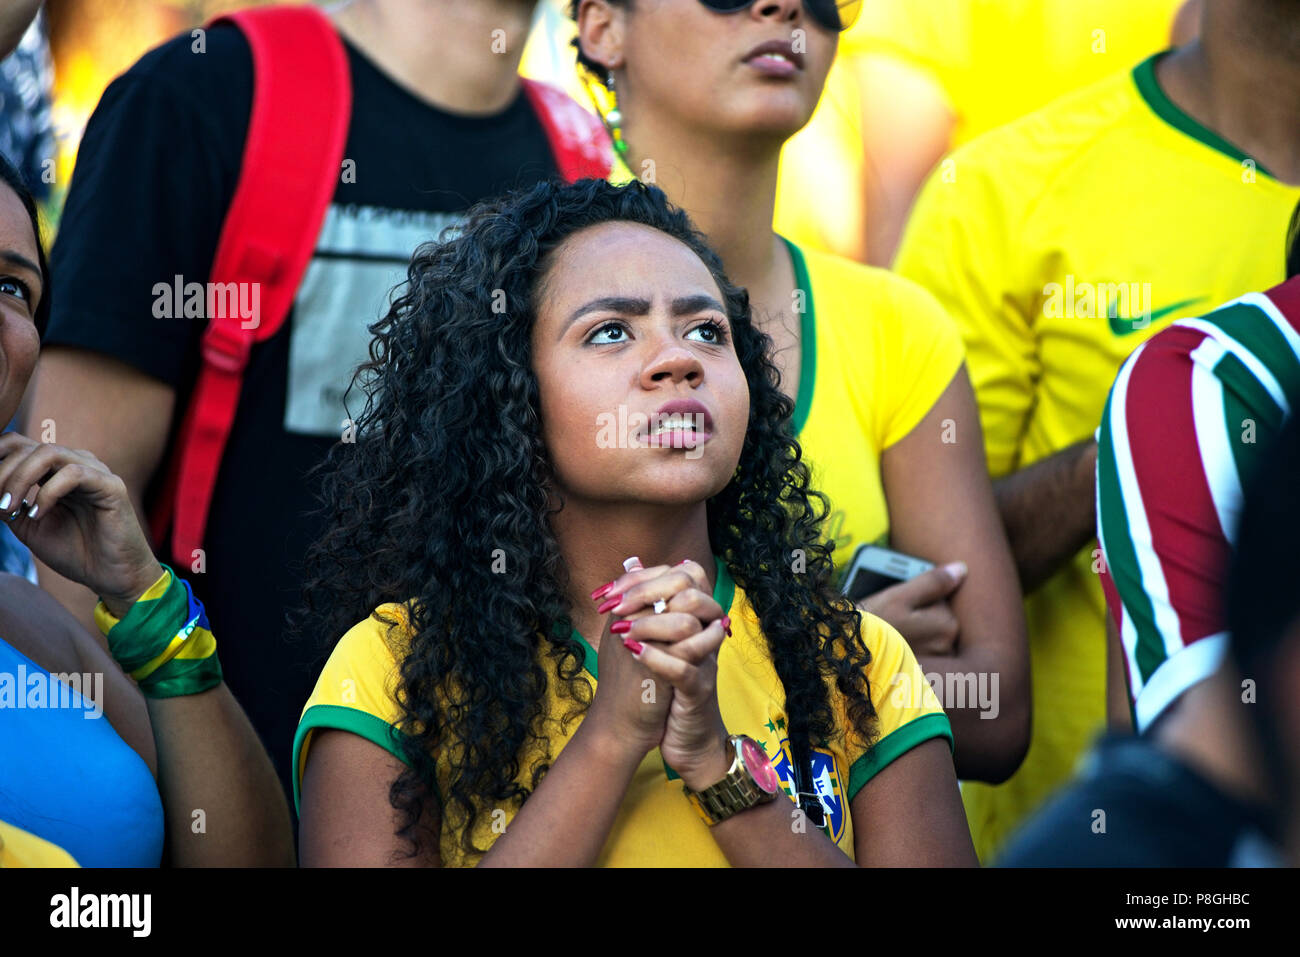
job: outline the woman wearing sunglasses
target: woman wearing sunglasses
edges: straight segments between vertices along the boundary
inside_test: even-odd
[[[731,277],[749,293],[757,326],[774,340],[782,388],[794,401],[793,427],[832,510],[826,527],[841,574],[861,545],[875,543],[931,561],[935,569],[869,596],[861,606],[893,624],[912,645],[926,673],[940,680],[955,735],[955,762],[960,777],[1001,782],[1017,768],[1029,743],[1028,649],[1015,574],[987,478],[978,416],[958,334],[929,293],[893,274],[794,246],[771,230],[781,146],[810,119],[836,51],[838,32],[851,24],[860,4],[817,0],[573,0],[580,63],[610,92],[603,113],[629,177],[652,180],[688,212],[718,251]]]

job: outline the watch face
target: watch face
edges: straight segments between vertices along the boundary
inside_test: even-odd
[[[771,762],[761,748],[751,738],[743,738],[740,745],[742,758],[746,768],[759,786],[767,793],[771,794],[776,792],[779,787],[779,779]]]

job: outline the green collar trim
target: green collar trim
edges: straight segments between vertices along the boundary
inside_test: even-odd
[[[1140,95],[1154,113],[1175,129],[1240,163],[1248,160],[1254,163],[1256,171],[1276,180],[1274,175],[1255,159],[1248,156],[1239,148],[1189,115],[1170,100],[1157,81],[1155,71],[1156,64],[1171,51],[1166,50],[1149,57],[1133,68],[1133,79]]]
[[[796,289],[800,292],[804,307],[800,317],[801,341],[800,381],[793,414],[792,429],[797,437],[808,419],[813,398],[816,366],[816,325],[814,296],[804,254],[798,246],[784,237],[780,237],[789,250],[795,275]]]
[[[720,557],[715,556],[716,576],[713,596],[725,613],[729,615],[735,592],[735,584],[725,564]],[[561,634],[565,625],[569,627],[572,638],[580,644],[584,652],[584,668],[592,678],[598,680],[597,652],[581,634],[568,621],[557,624],[557,629]]]

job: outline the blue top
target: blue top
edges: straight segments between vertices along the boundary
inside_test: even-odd
[[[0,638],[0,819],[65,849],[83,867],[158,867],[162,857],[164,833],[163,810],[159,792],[147,764],[115,731],[102,711],[103,676],[77,675],[84,696]]]

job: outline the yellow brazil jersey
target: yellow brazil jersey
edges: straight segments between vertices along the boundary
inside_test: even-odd
[[[864,615],[863,636],[872,657],[868,677],[877,718],[875,742],[868,747],[854,734],[841,734],[813,752],[813,777],[827,811],[827,832],[849,857],[855,854],[850,804],[860,789],[883,768],[916,745],[931,738],[952,739],[948,720],[903,639],[883,621]],[[394,696],[402,636],[388,637],[387,627],[372,617],[352,627],[335,648],[303,713],[294,746],[295,802],[315,728],[336,728],[359,734],[402,759],[403,740],[394,727],[400,715]],[[632,779],[598,862],[602,866],[725,866],[727,861],[683,793],[681,785],[655,748],[646,756]],[[720,561],[714,596],[732,618],[733,633],[719,651],[717,683],[721,714],[728,730],[755,738],[773,761],[788,793],[793,777],[787,749],[785,698],[752,609]],[[548,676],[548,715],[544,730],[557,757],[582,720],[560,723],[574,705],[558,694],[553,660],[543,654],[539,659]],[[505,816],[481,813],[475,834],[479,847],[487,847],[516,811],[502,807]],[[456,836],[445,827],[440,839],[444,865],[465,863]],[[583,641],[587,651],[583,677],[596,689],[598,655]],[[848,727],[843,701],[830,684],[838,731]],[[402,620],[401,605],[382,605],[380,611]],[[439,768],[439,788],[446,790],[446,770]]]
[[[79,866],[76,860],[66,851],[56,845],[13,825],[0,820],[0,868],[38,867],[45,868]]]
[[[957,152],[923,189],[900,249],[897,269],[933,291],[961,328],[980,409],[991,473],[998,478],[1094,434],[1117,369],[1133,349],[1170,322],[1250,291],[1273,286],[1284,278],[1284,237],[1300,191],[1277,181],[1255,162],[1184,113],[1167,98],[1154,78],[1157,56],[981,138]],[[1025,602],[1032,661],[1034,726],[1030,750],[1022,769],[1003,786],[967,785],[963,790],[977,851],[983,860],[1073,770],[1076,759],[1104,721],[1104,602],[1090,546]]]
[[[913,64],[933,77],[942,89],[954,117],[953,146],[960,146],[977,136],[1132,65],[1169,45],[1174,16],[1184,0],[889,0],[871,0],[841,44],[841,57],[888,56]],[[887,91],[865,91],[865,95],[887,95]]]
[[[776,230],[804,246],[856,256],[863,248],[866,220],[864,180],[872,174],[865,160],[862,105],[868,98],[907,95],[897,89],[874,89],[866,64],[874,57],[904,62],[933,79],[954,117],[952,144],[956,146],[1136,62],[1168,45],[1173,17],[1182,0],[868,0],[853,27],[841,36],[837,55],[813,118],[783,149],[775,215]]]
[[[795,433],[812,468],[813,487],[827,495],[831,506],[825,532],[835,545],[836,568],[846,569],[858,545],[889,543],[889,520],[880,470],[880,454],[910,433],[935,404],[963,363],[963,349],[959,332],[930,292],[892,273],[789,244],[794,261],[797,289],[801,295],[801,366],[794,418]]]

